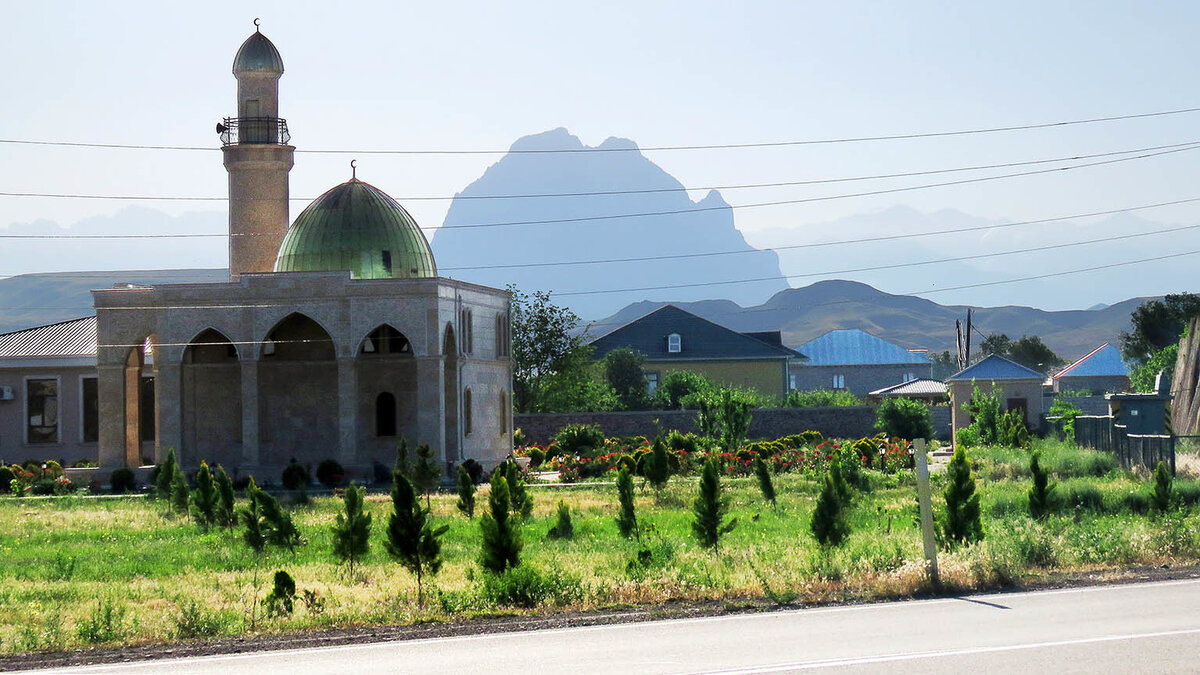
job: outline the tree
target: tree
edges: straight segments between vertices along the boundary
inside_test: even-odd
[[[1007,355],[1011,360],[1046,375],[1067,363],[1046,346],[1038,336],[1023,336],[1012,344]]]
[[[721,421],[721,442],[727,452],[736,452],[745,439],[752,416],[751,411],[755,405],[754,401],[738,392],[726,388],[721,391],[719,407],[719,413]]]
[[[258,489],[257,499],[259,509],[262,515],[267,543],[282,548],[286,548],[295,556],[297,548],[304,546],[307,542],[296,527],[290,515],[276,497]]]
[[[206,462],[202,462],[196,476],[196,489],[192,495],[192,511],[193,517],[203,530],[207,530],[217,522],[217,514],[220,498],[210,470]]]
[[[946,509],[943,531],[945,541],[951,545],[976,542],[982,540],[984,536],[980,511],[980,497],[976,492],[976,486],[965,450],[960,446],[955,449],[954,454],[947,467],[947,486],[944,493]]]
[[[849,534],[849,526],[845,514],[846,504],[837,484],[836,474],[836,468],[831,467],[824,477],[822,487],[810,525],[810,529],[817,540],[821,545],[826,547],[840,545]]]
[[[1008,356],[1012,343],[1011,339],[1005,334],[1001,333],[992,333],[985,338],[979,346],[979,353],[982,358],[988,355]]]
[[[670,410],[683,408],[683,402],[685,398],[703,394],[708,395],[716,392],[719,387],[712,381],[703,375],[692,371],[670,371],[663,376],[654,393],[654,402],[656,407]]]
[[[369,552],[369,538],[372,521],[371,514],[365,513],[363,509],[365,488],[349,485],[343,493],[343,512],[338,514],[332,529],[333,539],[333,553],[342,561],[348,563],[351,576],[353,576],[355,563]]]
[[[711,439],[716,439],[722,434],[722,424],[719,403],[712,397],[708,395],[701,395],[694,398],[697,407],[696,422],[697,429],[701,436]]]
[[[174,511],[182,515],[187,515],[189,511],[190,493],[186,478],[182,471],[176,468],[171,484],[171,505]]]
[[[569,508],[564,501],[560,499],[557,506],[556,515],[556,523],[551,529],[548,534],[551,538],[562,539],[569,539],[573,538],[574,532],[574,527]]]
[[[882,401],[876,411],[876,421],[873,427],[892,437],[896,437],[911,441],[918,438],[932,439],[934,435],[931,413],[929,407],[919,401],[903,398],[889,398]]]
[[[533,504],[533,496],[528,492],[520,467],[515,460],[510,458],[504,465],[506,478],[509,488],[511,506],[513,514],[525,519],[529,518],[532,512]]]
[[[587,346],[586,331],[578,331],[579,317],[570,310],[553,304],[549,293],[537,290],[530,296],[509,285],[512,298],[510,321],[512,332],[511,351],[514,364],[514,401],[517,412],[536,412],[546,378],[556,374],[577,373],[582,369],[586,371],[591,366],[591,349]],[[578,378],[573,378],[569,384],[578,384]]]
[[[759,484],[760,490],[765,500],[771,503],[773,509],[777,509],[775,490],[769,470],[765,462],[761,456],[756,455],[753,464],[753,468]]]
[[[474,515],[476,486],[474,481],[464,466],[460,465],[457,470],[458,498],[456,505],[459,510],[471,520]]]
[[[610,351],[603,359],[601,363],[606,381],[615,393],[620,410],[640,410],[646,408],[648,403],[648,394],[647,383],[643,370],[644,356],[631,348],[623,347]]]
[[[719,538],[736,527],[737,519],[725,520],[729,507],[729,498],[722,496],[719,476],[720,470],[717,459],[710,457],[705,463],[700,480],[699,493],[693,504],[694,521],[692,525],[693,533],[702,546],[713,549],[714,553],[719,553]]]
[[[245,529],[242,537],[244,542],[257,554],[263,554],[267,543],[267,536],[260,506],[260,497],[262,493],[251,476],[246,489],[247,503],[244,509],[238,511],[238,516]]]
[[[944,380],[961,370],[958,366],[957,357],[952,355],[947,349],[940,354],[931,352],[928,357],[932,363],[932,378],[936,380]]]
[[[518,526],[514,524],[511,516],[508,484],[501,471],[493,472],[488,496],[490,513],[486,513],[481,517],[482,547],[481,565],[485,570],[497,574],[518,566],[523,542]]]
[[[1053,504],[1055,485],[1049,481],[1049,472],[1041,466],[1040,451],[1034,451],[1031,456],[1030,469],[1033,484],[1029,493],[1029,508],[1031,517],[1037,520],[1043,520],[1050,515],[1053,509]]]
[[[643,474],[648,483],[658,492],[666,485],[670,477],[670,466],[667,448],[663,439],[659,436],[654,442],[650,455],[646,458],[643,470]]]
[[[428,521],[429,510],[421,507],[413,485],[403,473],[398,471],[393,474],[393,489],[391,494],[394,513],[390,516],[385,547],[388,553],[417,577],[419,607],[423,607],[423,580],[426,575],[435,577],[442,565],[440,537],[448,530],[447,524],[434,530]]]
[[[1141,304],[1131,315],[1131,322],[1133,329],[1120,335],[1122,354],[1126,360],[1138,363],[1144,363],[1157,352],[1178,342],[1190,318],[1200,315],[1200,295],[1189,293],[1167,295],[1161,300],[1150,300]]]
[[[236,524],[237,520],[235,509],[235,495],[231,478],[221,465],[217,466],[214,479],[219,499],[216,514],[216,522],[225,528],[231,528]]]
[[[1155,483],[1151,498],[1151,504],[1159,513],[1164,513],[1170,510],[1174,502],[1173,487],[1173,478],[1170,471],[1165,462],[1159,460],[1155,472]]]
[[[416,447],[417,460],[412,468],[411,478],[413,483],[420,493],[424,495],[426,500],[426,508],[430,508],[430,495],[438,486],[442,474],[433,455],[431,447],[426,443],[421,443]]]
[[[640,541],[640,534],[635,512],[632,476],[627,468],[622,466],[618,474],[616,482],[620,507],[617,523],[621,535],[626,538],[636,534]]]
[[[172,488],[176,474],[179,470],[179,468],[174,448],[168,450],[167,457],[155,467],[154,474],[154,479],[157,498],[164,500],[170,500],[173,493]]]
[[[1158,373],[1164,371],[1166,379],[1172,378],[1177,363],[1179,344],[1172,344],[1155,352],[1142,364],[1133,366],[1130,370],[1130,383],[1135,392],[1149,393],[1154,391]]]

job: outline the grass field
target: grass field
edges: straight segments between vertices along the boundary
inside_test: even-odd
[[[911,472],[887,475],[865,470],[867,488],[859,492],[851,514],[852,534],[842,547],[824,551],[815,542],[808,528],[818,489],[817,481],[794,474],[777,475],[778,510],[763,502],[753,477],[723,480],[738,526],[722,539],[720,556],[699,547],[691,536],[691,507],[697,479],[677,476],[660,496],[639,488],[637,503],[645,547],[620,537],[615,522],[617,498],[613,485],[586,483],[568,488],[529,487],[536,501],[533,516],[525,523],[522,563],[541,571],[543,598],[537,609],[515,609],[498,605],[477,563],[481,537],[478,523],[459,514],[449,493],[432,498],[434,524],[449,524],[442,551],[446,561],[423,610],[417,606],[415,578],[387,557],[382,544],[390,502],[385,494],[370,495],[367,506],[374,519],[370,554],[352,577],[332,556],[330,528],[342,501],[326,496],[292,512],[308,543],[296,555],[275,551],[259,559],[241,542],[239,530],[202,532],[188,519],[164,515],[165,504],[147,499],[0,498],[0,649],[8,653],[69,648],[87,644],[157,641],[268,631],[458,619],[499,612],[583,609],[682,599],[739,602],[759,597],[782,603],[910,596],[926,588],[918,528],[914,522],[915,487]],[[1062,504],[1058,514],[1041,523],[1027,517],[1028,457],[1025,451],[995,448],[976,451],[973,457],[983,508],[986,539],[980,544],[940,555],[943,580],[956,589],[999,587],[1050,570],[1090,569],[1200,560],[1200,484],[1177,480],[1181,509],[1166,515],[1147,514],[1148,479],[1116,471],[1107,457],[1061,444],[1043,442],[1044,464],[1055,472]],[[302,592],[293,615],[267,618],[254,606],[269,591],[272,572],[287,569]],[[575,537],[565,541],[547,537],[559,498],[565,500],[574,514]],[[935,512],[940,504],[941,475],[934,475]],[[485,485],[478,495],[480,514],[487,507]]]

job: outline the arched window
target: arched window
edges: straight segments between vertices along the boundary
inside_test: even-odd
[[[463,430],[464,436],[469,436],[472,432],[472,393],[470,388],[465,388],[463,395]]]
[[[377,395],[375,415],[377,437],[393,437],[397,435],[397,409],[395,396],[387,391]]]
[[[502,436],[508,432],[508,416],[509,412],[508,397],[507,392],[501,390],[499,394],[499,410],[500,432]]]

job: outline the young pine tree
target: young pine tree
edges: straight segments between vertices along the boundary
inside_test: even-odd
[[[518,524],[514,524],[510,509],[510,501],[508,484],[501,470],[493,473],[488,497],[490,513],[482,515],[480,524],[483,537],[482,555],[480,562],[485,570],[498,574],[508,569],[517,567],[523,543]]]
[[[947,486],[944,493],[946,508],[945,520],[943,526],[944,539],[950,545],[977,542],[984,538],[980,509],[980,497],[976,492],[976,487],[969,462],[964,448],[960,445],[956,448],[953,456],[947,467]]]
[[[260,495],[264,494],[257,486],[252,476],[246,488],[247,503],[245,507],[237,512],[238,518],[244,527],[243,540],[256,554],[263,554],[267,543],[267,536],[260,506]]]
[[[1161,513],[1165,513],[1171,509],[1174,500],[1173,489],[1173,478],[1170,471],[1165,462],[1159,461],[1155,471],[1155,483],[1151,498],[1151,502],[1154,509]]]
[[[616,482],[620,507],[619,515],[616,520],[621,535],[626,538],[634,535],[640,540],[640,533],[635,511],[632,476],[626,467],[622,466],[618,474]]]
[[[182,515],[187,515],[189,511],[190,493],[185,475],[177,466],[172,480],[171,487],[171,505],[173,510]]]
[[[670,467],[668,453],[665,442],[661,437],[655,439],[650,456],[645,459],[644,475],[647,481],[656,491],[660,491],[668,482],[670,475]]]
[[[716,459],[711,458],[705,462],[700,481],[699,493],[693,505],[694,521],[692,527],[695,536],[702,546],[713,549],[715,553],[719,553],[718,545],[720,536],[733,530],[736,525],[736,519],[725,521],[729,506],[729,498],[722,496],[719,474],[719,464]]]
[[[369,538],[372,521],[372,516],[364,512],[363,505],[365,489],[351,485],[343,493],[344,511],[338,514],[335,523],[332,527],[333,537],[333,553],[341,560],[348,563],[351,576],[353,576],[355,563],[369,552]]]
[[[1053,511],[1053,504],[1055,485],[1049,481],[1049,473],[1041,465],[1039,451],[1034,451],[1031,457],[1030,468],[1033,484],[1028,494],[1030,515],[1037,520],[1044,520]]]
[[[167,456],[164,461],[158,464],[155,471],[155,490],[157,498],[168,501],[172,498],[173,492],[172,488],[176,474],[179,470],[175,452],[174,449],[169,449]]]
[[[193,517],[203,530],[207,530],[217,523],[217,512],[219,504],[219,495],[210,470],[206,462],[202,462],[196,476],[196,489],[192,495],[192,511]]]
[[[413,485],[402,472],[396,471],[393,475],[394,482],[392,491],[393,513],[390,517],[385,545],[387,552],[417,577],[419,606],[424,606],[423,595],[423,581],[425,576],[436,576],[442,565],[440,537],[449,529],[447,525],[433,530],[427,519],[430,510],[421,507]]]
[[[810,526],[812,532],[819,543],[826,547],[840,545],[849,534],[849,527],[846,517],[846,503],[837,486],[836,465],[832,465],[825,476]]]
[[[258,494],[259,507],[265,526],[264,530],[268,544],[282,548],[286,548],[295,556],[297,547],[304,546],[307,542],[301,535],[290,515],[282,506],[278,499],[259,489]]]
[[[533,506],[533,499],[527,490],[525,482],[522,477],[520,468],[515,460],[509,459],[505,464],[505,476],[509,489],[512,512],[524,519],[530,518]]]
[[[416,488],[426,499],[426,509],[430,509],[430,494],[437,489],[442,474],[433,455],[431,447],[425,443],[420,443],[416,449],[417,459],[412,468],[411,479]]]
[[[218,502],[216,511],[215,522],[219,525],[230,529],[236,524],[237,520],[235,509],[235,495],[231,478],[221,465],[218,465],[214,477],[214,481],[218,495]]]
[[[771,503],[773,509],[777,509],[776,498],[776,493],[769,470],[765,462],[761,457],[756,455],[753,464],[753,468],[759,484],[760,490],[765,500]]]
[[[461,465],[457,469],[458,497],[456,505],[459,510],[470,519],[473,519],[475,504],[475,500],[476,486],[467,469]]]
[[[549,532],[550,538],[563,539],[569,539],[573,538],[574,532],[574,527],[569,508],[564,501],[560,499],[556,510],[557,518],[556,523]]]

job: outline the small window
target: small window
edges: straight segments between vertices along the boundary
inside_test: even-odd
[[[53,443],[59,442],[59,403],[57,379],[31,379],[26,381],[27,440],[30,444]]]
[[[789,376],[789,390],[795,390],[797,387],[797,378],[794,374]]]
[[[464,436],[469,436],[472,432],[472,393],[470,388],[465,388],[463,395],[463,430]]]
[[[86,443],[98,442],[98,379],[94,377],[81,378],[82,422],[82,441]]]
[[[508,418],[509,408],[507,392],[501,390],[499,394],[499,406],[500,434],[503,435],[508,433]]]
[[[682,342],[681,335],[677,333],[673,333],[667,336],[667,351],[670,353],[680,353],[682,350]]]
[[[917,378],[914,373],[909,372],[903,375],[903,382],[905,383],[913,381]]]
[[[833,379],[832,388],[836,390],[845,389],[845,380],[843,374],[834,374]]]
[[[502,358],[510,355],[509,318],[507,314],[497,314],[496,319],[495,337],[496,343],[496,354],[497,358]]]
[[[397,409],[395,396],[389,392],[383,392],[378,395],[376,401],[375,419],[376,437],[393,437],[397,435]]]
[[[392,259],[390,250],[383,250],[381,253],[383,270],[384,269],[385,275],[392,276]]]
[[[656,371],[648,371],[644,374],[647,384],[648,394],[653,395],[655,392],[659,383],[659,373]]]
[[[155,381],[153,377],[141,377],[139,408],[139,417],[140,439],[144,442],[156,441]]]
[[[465,354],[469,354],[473,352],[473,312],[469,309],[462,309],[459,316],[461,340],[461,353]]]

